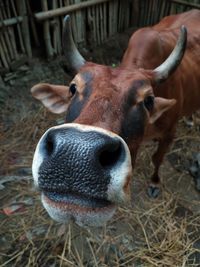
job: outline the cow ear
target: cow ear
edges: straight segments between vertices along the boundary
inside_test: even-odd
[[[176,104],[176,100],[174,99],[167,99],[159,97],[155,97],[154,101],[154,105],[152,113],[151,113],[149,122],[152,124],[166,111]]]
[[[72,96],[69,91],[69,87],[65,86],[55,85],[44,83],[39,83],[31,88],[31,92],[34,98],[35,98],[41,101],[45,107],[53,113],[59,114],[66,111],[68,107],[70,99]]]

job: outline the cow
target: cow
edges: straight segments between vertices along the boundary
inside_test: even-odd
[[[32,96],[41,101],[45,107],[55,114],[66,112],[65,124],[52,127],[45,132],[37,144],[33,160],[32,170],[35,184],[41,192],[43,205],[49,214],[54,220],[65,223],[71,220],[82,226],[100,226],[107,222],[113,215],[118,205],[130,200],[130,186],[137,152],[142,142],[149,140],[158,140],[158,148],[152,158],[154,170],[148,190],[148,194],[153,197],[157,197],[159,190],[159,168],[168,149],[173,140],[177,123],[182,116],[189,116],[196,110],[200,108],[200,11],[192,10],[181,14],[164,17],[156,26],[142,28],[133,33],[120,65],[115,68],[86,61],[76,47],[72,37],[69,15],[65,17],[63,28],[63,42],[64,54],[69,65],[69,69],[74,76],[69,86],[40,83],[31,88]]]

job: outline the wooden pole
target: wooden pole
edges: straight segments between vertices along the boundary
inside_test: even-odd
[[[144,25],[149,25],[150,24],[150,20],[151,8],[151,4],[152,0],[148,0],[150,1],[147,1],[144,7]]]
[[[140,23],[139,27],[140,27],[143,26],[141,27],[145,26],[144,20],[144,16],[145,4],[144,0],[141,0],[140,3],[140,12],[139,10],[140,14]]]
[[[125,7],[124,14],[126,14],[125,17],[125,23],[124,27],[126,27],[123,29],[127,29],[129,27],[130,21],[130,15],[129,8],[130,10],[130,5],[129,1],[125,1],[124,4],[125,2]],[[116,10],[116,20],[117,18],[117,8]]]
[[[90,7],[86,9],[87,13],[87,22],[89,30],[87,32],[87,36],[86,34],[87,38],[88,42],[89,42],[89,46],[93,46],[91,45],[95,42],[94,38],[93,29],[93,20],[91,12],[91,7]]]
[[[99,18],[99,14],[98,10],[99,12],[99,8],[98,6],[94,6],[93,9],[94,9],[95,19],[94,17],[95,21],[95,25],[96,24],[95,28],[97,39],[97,44],[99,45],[101,43],[100,32],[100,26],[99,28],[100,24]]]
[[[109,36],[112,36],[113,34],[113,1],[110,1],[109,4],[109,12],[108,10],[109,18],[109,26],[108,24],[109,28]],[[119,13],[119,20],[120,22],[120,17],[121,17]]]
[[[9,54],[12,61],[14,58],[14,53],[12,47],[10,38],[8,32],[8,28],[4,27],[6,28],[3,28],[0,34],[4,36],[3,38],[5,39],[6,44],[8,48]],[[5,12],[4,7],[0,10],[0,19],[3,21],[6,16]]]
[[[123,2],[119,1],[118,6],[118,15],[119,13],[118,18],[118,22],[117,20],[118,27],[118,31],[121,31],[122,30],[123,16],[122,7],[122,3]],[[109,11],[110,13],[110,9],[109,7]],[[111,10],[112,12],[112,7]]]
[[[3,51],[4,51],[6,60],[9,65],[10,63],[14,58],[14,56],[11,45],[7,30],[5,27],[0,33],[0,37]],[[0,19],[3,20],[7,18],[7,14],[5,12],[5,6],[3,3],[1,6],[0,15]]]
[[[101,43],[104,41],[105,37],[105,32],[103,18],[103,5],[102,3],[99,7],[99,11],[100,23],[100,35]]]
[[[88,1],[83,2],[76,4],[72,4],[74,5],[67,6],[60,8],[54,9],[56,10],[52,10],[41,12],[39,12],[35,14],[35,18],[39,21],[45,20],[51,18],[58,16],[67,14],[81,9],[86,8],[99,4],[110,1],[112,0],[90,0]],[[41,1],[42,3],[44,2],[42,1]]]
[[[92,18],[93,26],[93,33],[95,45],[99,44],[98,43],[98,41],[96,31],[96,20],[95,11],[95,7],[93,6],[89,9],[91,9]]]
[[[77,34],[77,43],[80,44],[78,43],[83,43],[85,34],[85,29],[83,21],[84,21],[83,17],[84,17],[83,11],[77,10],[75,13],[76,28]],[[75,2],[73,3],[77,4],[81,3],[81,0],[75,0]]]
[[[22,52],[23,53],[25,54],[25,49],[22,36],[21,30],[19,24],[17,24],[17,28],[19,39],[20,44]],[[14,2],[13,0],[9,0],[11,1],[11,4],[14,16],[17,17],[17,14]]]
[[[112,24],[112,30],[113,34],[117,33],[118,31],[118,24],[117,26],[118,18],[118,7],[119,9],[118,1],[113,1],[113,11],[112,9],[113,14],[112,19],[113,17]]]
[[[17,24],[18,23],[22,22],[23,18],[21,16],[17,16],[17,17],[5,19],[0,21],[0,28],[5,27],[6,27]]]
[[[165,0],[164,4],[165,3],[163,16],[165,16],[169,15],[172,3],[173,2],[169,2],[168,0]]]
[[[10,39],[13,50],[14,51],[15,59],[18,60],[19,58],[18,50],[17,49],[15,36],[13,27],[9,26],[8,27],[8,32]],[[7,1],[5,6],[6,8],[7,17],[10,19],[11,17],[11,9],[8,1]],[[19,18],[18,16],[17,19]]]
[[[46,22],[45,20],[43,24],[44,38],[47,52],[47,56],[50,57],[54,56],[53,55],[53,49],[52,47],[50,34],[49,29],[49,22],[47,19]],[[41,2],[42,6],[42,9],[46,12],[48,12],[48,7],[47,2],[46,0],[42,0]]]
[[[156,23],[160,20],[160,16],[162,11],[162,7],[163,1],[158,1],[158,5],[156,11],[157,9],[156,13],[157,12],[155,21]]]
[[[54,18],[54,20],[50,22],[52,24],[50,24],[53,29],[53,45],[54,51],[57,55],[58,51],[58,43],[60,40],[60,38],[58,38],[58,18]],[[52,0],[52,7],[53,9],[57,8],[57,2],[56,0]]]
[[[57,45],[57,54],[59,54],[60,55],[62,50],[61,39],[61,27],[59,18],[55,18],[56,26],[55,25],[56,30],[55,39],[56,37]],[[57,8],[58,2],[57,4],[57,0],[55,0],[54,5],[54,6],[52,7]]]
[[[74,11],[71,15],[71,21],[72,33],[75,41],[77,44],[78,36],[78,35],[76,23],[76,17]],[[74,1],[76,0],[69,0],[69,5],[71,5],[69,6],[74,5]]]
[[[155,23],[156,13],[156,9],[158,8],[157,4],[157,0],[153,0],[151,13],[152,13],[151,21],[151,25],[153,25]]]
[[[34,41],[36,46],[38,47],[40,44],[36,28],[35,23],[35,19],[34,21],[33,15],[30,4],[29,0],[26,0],[27,9],[28,11],[28,15],[30,23],[33,36]]]
[[[104,39],[106,39],[108,35],[107,26],[107,3],[103,3],[103,18],[104,32]]]
[[[1,41],[1,37],[0,39],[0,51],[1,59],[3,64],[6,69],[9,69],[9,66],[7,60],[5,56],[5,54]]]
[[[139,16],[140,12],[139,7],[139,0],[132,0],[132,4],[131,17],[131,26],[139,26]]]
[[[200,4],[193,3],[180,0],[171,0],[171,2],[183,5],[194,8],[200,9]]]
[[[22,30],[22,34],[24,41],[24,43],[28,57],[30,58],[32,57],[32,53],[30,41],[30,36],[28,20],[27,16],[27,12],[25,0],[20,0],[20,3],[18,0],[17,3],[18,11],[19,13],[23,18],[21,25]]]
[[[0,68],[4,67],[3,66],[2,63],[2,59],[0,57]]]
[[[171,3],[170,12],[170,14],[175,14],[176,12],[176,4],[175,3]]]
[[[0,34],[1,46],[3,48],[1,48],[5,56],[6,60],[8,64],[12,61],[11,60],[7,47],[4,39],[2,34]]]

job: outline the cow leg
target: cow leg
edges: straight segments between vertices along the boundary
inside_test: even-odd
[[[160,166],[163,160],[164,156],[168,150],[172,142],[174,137],[174,133],[172,134],[166,138],[162,139],[159,141],[157,151],[153,154],[152,159],[152,160],[154,167],[154,172],[151,178],[151,182],[148,188],[148,194],[151,198],[155,198],[158,197],[160,190],[160,178],[158,173],[159,171]]]

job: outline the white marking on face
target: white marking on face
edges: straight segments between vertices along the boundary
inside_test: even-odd
[[[39,173],[39,169],[43,161],[45,156],[42,150],[43,150],[42,147],[42,143],[45,137],[50,130],[51,128],[49,129],[43,134],[38,143],[36,147],[36,148],[33,159],[32,166],[32,172],[35,185],[38,186]]]
[[[124,161],[120,164],[118,164],[116,168],[112,168],[110,175],[111,175],[111,179],[110,183],[108,187],[107,196],[108,194],[108,200],[113,201],[117,203],[125,202],[125,201],[129,200],[130,195],[125,192],[124,193],[124,188],[130,176],[132,176],[132,166],[130,152],[126,144],[122,138],[121,137],[121,141],[123,144],[125,149],[125,153],[126,157]]]

